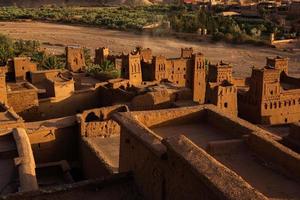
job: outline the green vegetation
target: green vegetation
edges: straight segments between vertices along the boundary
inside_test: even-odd
[[[263,19],[259,20],[252,20],[222,16],[213,11],[208,11],[201,9],[193,9],[188,6],[162,5],[153,5],[151,6],[129,7],[100,7],[90,8],[68,7],[53,7],[30,8],[4,7],[0,8],[0,20],[18,20],[22,19],[45,20],[53,22],[91,25],[123,30],[135,30],[140,32],[145,25],[149,25],[157,23],[162,24],[169,21],[172,31],[177,32],[195,33],[200,29],[206,29],[208,34],[212,35],[213,41],[223,40],[236,43],[251,42],[257,43],[268,37],[270,33],[277,29],[270,23]],[[214,11],[221,11],[221,8]],[[155,31],[161,32],[160,29]]]
[[[101,65],[93,64],[90,65],[86,70],[88,74],[94,77],[104,81],[110,79],[119,78],[121,74],[120,75],[120,70],[116,69],[114,65],[115,64],[110,61],[104,61]]]
[[[64,54],[60,55],[51,55],[47,54],[43,51],[39,51],[41,52],[35,52],[31,57],[33,62],[35,62],[38,64],[38,68],[41,69],[47,69],[45,70],[54,69],[63,69],[65,66],[65,56]]]
[[[7,64],[8,59],[15,57],[26,56],[31,57],[33,62],[37,63],[39,68],[42,69],[59,69],[64,68],[65,64],[65,56],[63,55],[49,55],[44,52],[45,51],[40,51],[40,44],[38,41],[26,40],[18,40],[14,41],[8,37],[4,35],[0,34],[0,66],[3,66]]]

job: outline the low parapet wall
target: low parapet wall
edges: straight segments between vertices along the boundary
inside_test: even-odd
[[[250,148],[265,160],[267,160],[273,163],[281,172],[282,173],[290,177],[299,181],[300,181],[300,154],[295,153],[295,152],[290,149],[271,139],[267,137],[263,134],[259,132],[254,132],[254,133],[250,135],[246,141]]]
[[[132,171],[140,191],[149,199],[207,199],[211,200],[216,199],[268,199],[257,191],[236,174],[228,169],[209,155],[203,150],[195,145],[188,139],[183,136],[175,137],[163,140],[154,133],[143,124],[128,114],[115,114],[113,118],[120,123],[121,127],[120,162],[120,172]],[[181,114],[188,114],[181,109],[182,113],[178,111]]]

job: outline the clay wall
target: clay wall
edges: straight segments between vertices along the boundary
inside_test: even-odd
[[[144,48],[140,50],[139,51],[141,58],[141,60],[145,62],[149,62],[151,61],[153,57],[152,54],[152,50],[149,48],[144,49]]]
[[[11,91],[7,93],[7,97],[8,105],[13,107],[14,111],[16,112],[23,117],[26,118],[35,114],[39,105],[38,97],[37,92],[35,89],[25,89],[27,90]]]
[[[120,126],[114,121],[110,119],[113,112],[124,112],[128,111],[128,110],[127,106],[123,105],[117,105],[115,106],[106,107],[102,108],[98,108],[84,111],[80,116],[81,132],[81,136],[86,137],[109,137],[113,135],[118,135],[120,132]]]
[[[0,103],[5,104],[7,104],[7,93],[6,82],[6,78],[5,74],[0,74]]]
[[[121,74],[123,78],[129,79],[131,85],[140,85],[142,82],[142,76],[141,61],[140,54],[134,54],[136,55],[131,54],[127,54],[129,55],[124,56],[123,60],[123,64]]]
[[[60,71],[61,73],[61,70],[46,70],[42,71],[39,71],[31,72],[31,83],[34,84],[38,84],[43,82],[47,79],[51,79],[50,80],[57,76]]]
[[[107,106],[129,102],[135,97],[135,93],[129,92],[120,88],[114,88],[116,89],[105,87],[107,86],[104,86],[99,88],[99,96],[98,101],[101,106]]]
[[[181,48],[181,58],[191,58],[193,53],[193,48]]]
[[[114,173],[113,172],[113,171],[103,158],[103,153],[99,152],[96,147],[94,147],[92,143],[89,142],[86,138],[82,138],[80,144],[80,153],[82,166],[82,170],[86,179],[90,179],[101,178],[106,177]]]
[[[171,72],[170,68],[170,64],[167,60],[166,57],[162,56],[155,56],[152,62],[154,66],[153,67],[153,71],[152,80],[155,80],[160,81],[165,79],[169,79],[170,74]]]
[[[239,138],[245,135],[249,135],[253,133],[254,132],[260,132],[264,134],[268,137],[274,139],[272,140],[277,141],[281,138],[279,138],[268,132],[250,123],[235,116],[229,115],[220,111],[219,108],[218,108],[214,106],[210,106],[208,111],[207,109],[207,114],[206,118],[209,123],[213,126],[217,127],[225,132],[232,133],[232,130],[234,130],[235,136],[239,137]]]
[[[27,121],[46,120],[46,119],[57,118],[67,116],[74,115],[83,111],[87,109],[89,109],[101,106],[101,103],[99,99],[100,97],[100,93],[99,89],[87,89],[89,90],[76,91],[70,96],[66,98],[62,99],[53,98],[41,99],[39,101],[39,105],[37,114],[28,118],[26,118],[26,122]],[[84,102],[86,103],[81,103]]]
[[[209,65],[208,77],[208,81],[211,82],[222,83],[224,81],[232,82],[232,67],[230,65],[221,63],[219,63],[215,65]]]
[[[75,89],[74,82],[73,80],[69,80],[71,81],[59,82],[54,81],[53,83],[55,96],[53,96],[59,98],[71,96],[74,93]]]
[[[233,78],[232,80],[232,84],[233,84],[238,87],[248,86],[250,83],[250,79],[251,81],[250,77],[246,77],[248,78]]]
[[[85,59],[83,51],[83,49],[78,47],[66,47],[66,68],[71,71],[74,72],[79,72],[83,70],[84,70],[85,66]]]
[[[191,57],[193,58],[192,65],[193,65],[192,72],[192,78],[191,76],[192,81],[193,97],[193,101],[197,102],[201,104],[204,104],[205,100],[206,90],[206,74],[204,56],[201,54],[195,54]]]
[[[255,133],[250,135],[250,136],[247,141],[247,143],[251,149],[255,152],[261,157],[270,161],[276,165],[282,173],[290,177],[299,181],[300,179],[300,154],[298,154],[277,142],[271,139],[267,138],[262,134],[258,132]]]
[[[63,160],[72,161],[78,160],[78,149],[79,129],[74,115],[69,117],[61,118],[53,120],[39,121],[41,122],[26,123],[25,126],[27,129],[29,139],[31,143],[35,159],[37,163],[55,162]],[[33,130],[32,126],[36,127]]]
[[[103,48],[99,48],[95,50],[95,58],[94,63],[97,64],[101,65],[104,61],[108,59],[109,53],[109,49],[106,47],[101,47]]]
[[[172,102],[175,101],[175,96],[170,94],[169,94],[167,90],[160,90],[162,91],[149,92],[145,94],[134,97],[131,102],[131,110],[146,110],[159,109],[168,108],[170,107]]]
[[[31,62],[29,57],[18,57],[13,59],[13,69],[15,77],[16,80],[20,80],[21,81],[26,80],[26,74],[29,72],[37,71],[37,66],[36,64]]]
[[[179,86],[184,87],[189,87],[191,86],[192,76],[191,78],[192,70],[191,71],[192,66],[190,64],[190,60],[184,59],[172,59],[170,60],[171,64],[171,74],[169,80]]]
[[[280,72],[284,71],[287,75],[288,73],[288,59],[286,58],[277,57],[275,58],[271,58],[267,57],[266,60],[266,65],[274,68],[280,70]]]
[[[177,119],[175,118],[179,118],[181,119],[172,123],[178,122],[182,123],[193,120],[193,119],[198,117],[200,119],[204,116],[206,115],[206,111],[202,109],[204,109],[207,105],[200,105],[202,106],[197,106],[197,108],[192,109],[188,108],[184,109],[168,109],[149,111],[142,111],[132,112],[132,113],[137,119],[139,121],[148,127],[152,127],[158,124],[160,124],[167,121],[171,121]],[[201,110],[202,110],[204,111],[198,112]],[[172,112],[169,111],[171,110]]]
[[[218,86],[207,88],[207,102],[215,105],[220,108],[223,112],[233,115],[237,115],[238,111],[237,104],[237,88],[234,86],[224,86],[218,85]]]

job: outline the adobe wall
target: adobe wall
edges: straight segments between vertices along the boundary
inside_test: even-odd
[[[27,118],[26,117],[26,121],[34,121],[44,119],[48,119],[62,117],[72,115],[74,115],[83,111],[87,109],[98,107],[101,105],[99,90],[100,89],[87,89],[89,90],[76,91],[70,96],[66,98],[62,99],[55,98],[41,99],[40,98],[39,103],[38,112],[41,114]]]
[[[115,105],[117,106],[112,106],[108,107],[98,108],[84,111],[80,116],[80,133],[82,137],[109,137],[113,135],[119,135],[120,133],[120,126],[113,120],[111,120],[111,117],[112,113],[121,111],[124,112],[128,111],[128,107],[124,105]]]
[[[74,92],[75,90],[74,81],[72,80],[68,81],[62,82],[57,82],[55,81],[53,82],[55,97],[58,97],[56,98],[71,96]]]
[[[86,179],[90,179],[101,178],[105,177],[114,173],[115,169],[112,168],[109,163],[107,163],[103,157],[103,153],[98,150],[97,146],[94,146],[93,143],[89,142],[89,140],[85,138],[81,138],[80,143],[80,153],[82,170]]]
[[[7,91],[6,82],[6,78],[5,74],[1,74],[0,72],[0,103],[5,104],[7,104]]]
[[[82,71],[85,67],[85,59],[83,49],[78,47],[66,47],[66,68],[71,71],[74,72],[78,72]]]
[[[241,137],[245,135],[249,135],[256,131],[261,132],[268,136],[270,138],[274,139],[275,141],[279,141],[280,137],[274,135],[262,129],[257,126],[252,124],[247,121],[242,119],[235,116],[229,115],[220,111],[217,107],[213,106],[206,106],[210,109],[207,110],[207,114],[206,118],[209,123],[214,126],[225,131],[227,131],[231,133],[233,129],[234,131],[237,135],[235,136]]]
[[[224,112],[229,114],[237,116],[238,112],[237,97],[237,88],[234,86],[223,86],[219,85],[215,86],[210,86],[209,84],[209,87],[207,89],[206,98],[207,100],[206,101],[207,103],[211,103],[215,105],[219,108]]]
[[[167,90],[160,90],[162,91],[149,92],[145,94],[139,95],[133,98],[130,106],[131,110],[147,110],[160,109],[169,108],[171,105],[175,100],[175,95],[169,94]]]
[[[69,117],[49,120],[37,122],[29,123],[24,123],[27,129],[28,135],[32,148],[36,163],[42,163],[59,161],[64,160],[73,161],[78,160],[78,150],[79,128],[76,122],[76,116],[71,116]],[[36,128],[32,128],[33,125]]]
[[[194,118],[196,115],[200,118],[204,116],[206,111],[203,109],[207,106],[201,105],[202,106],[193,107],[189,107],[178,109],[167,109],[159,110],[147,111],[143,111],[131,112],[137,119],[139,121],[148,127],[151,127],[161,123],[173,120],[177,118],[183,117],[186,119],[184,120],[181,119],[177,121],[179,121],[183,123]],[[200,113],[198,112],[201,111]]]
[[[28,136],[24,128],[15,128],[13,131],[13,137],[15,141],[18,153],[18,157],[14,159],[14,163],[18,166],[18,173],[20,186],[19,187],[19,192],[39,190],[38,189],[39,187],[37,181],[35,169],[36,168],[35,159],[33,155]]]
[[[19,115],[25,119],[30,118],[36,115],[38,108],[39,105],[37,91],[33,89],[32,90],[14,91],[8,92],[7,97],[8,105],[12,107],[13,107],[14,111],[19,114]]]
[[[50,79],[50,80],[56,77],[61,71],[62,70],[58,70],[57,69],[53,70],[47,70],[31,72],[31,83],[34,84],[40,83],[46,80],[46,79]]]
[[[124,103],[129,102],[134,98],[136,94],[132,92],[127,91],[120,88],[112,89],[114,88],[109,88],[105,86],[99,88],[99,96],[98,101],[100,105],[104,106],[108,106],[116,104],[120,104]]]
[[[121,124],[122,128],[121,133],[120,156],[120,172],[132,171],[139,189],[144,194],[147,199],[241,199],[267,199],[254,189],[237,175],[229,170],[221,164],[216,161],[206,153],[183,136],[171,138],[161,141],[159,137],[156,137],[154,133],[139,122],[128,116],[118,114],[113,117]]]
[[[37,71],[37,66],[36,64],[31,62],[30,59],[31,58],[25,57],[16,57],[18,58],[14,58],[13,61],[15,77],[16,80],[26,80],[26,73],[29,72]]]
[[[281,172],[282,173],[298,181],[300,180],[300,154],[295,153],[295,152],[290,149],[271,139],[267,137],[263,134],[259,132],[254,132],[246,141],[249,146],[253,151],[257,153],[258,156],[268,160],[272,162]]]

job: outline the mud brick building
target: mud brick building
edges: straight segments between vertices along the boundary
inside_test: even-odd
[[[206,95],[205,97],[206,99],[206,103],[211,103],[219,107],[222,111],[233,115],[237,115],[238,113],[237,102],[237,88],[234,84],[234,79],[232,75],[232,66],[221,61],[221,62],[214,65],[210,64],[209,66],[208,75]]]
[[[248,120],[256,123],[271,124],[281,124],[297,122],[300,120],[300,79],[287,75],[288,67],[288,60],[278,57],[274,58],[267,58],[267,65],[263,68],[253,68],[248,91],[239,91],[238,96],[238,107],[240,116]]]

